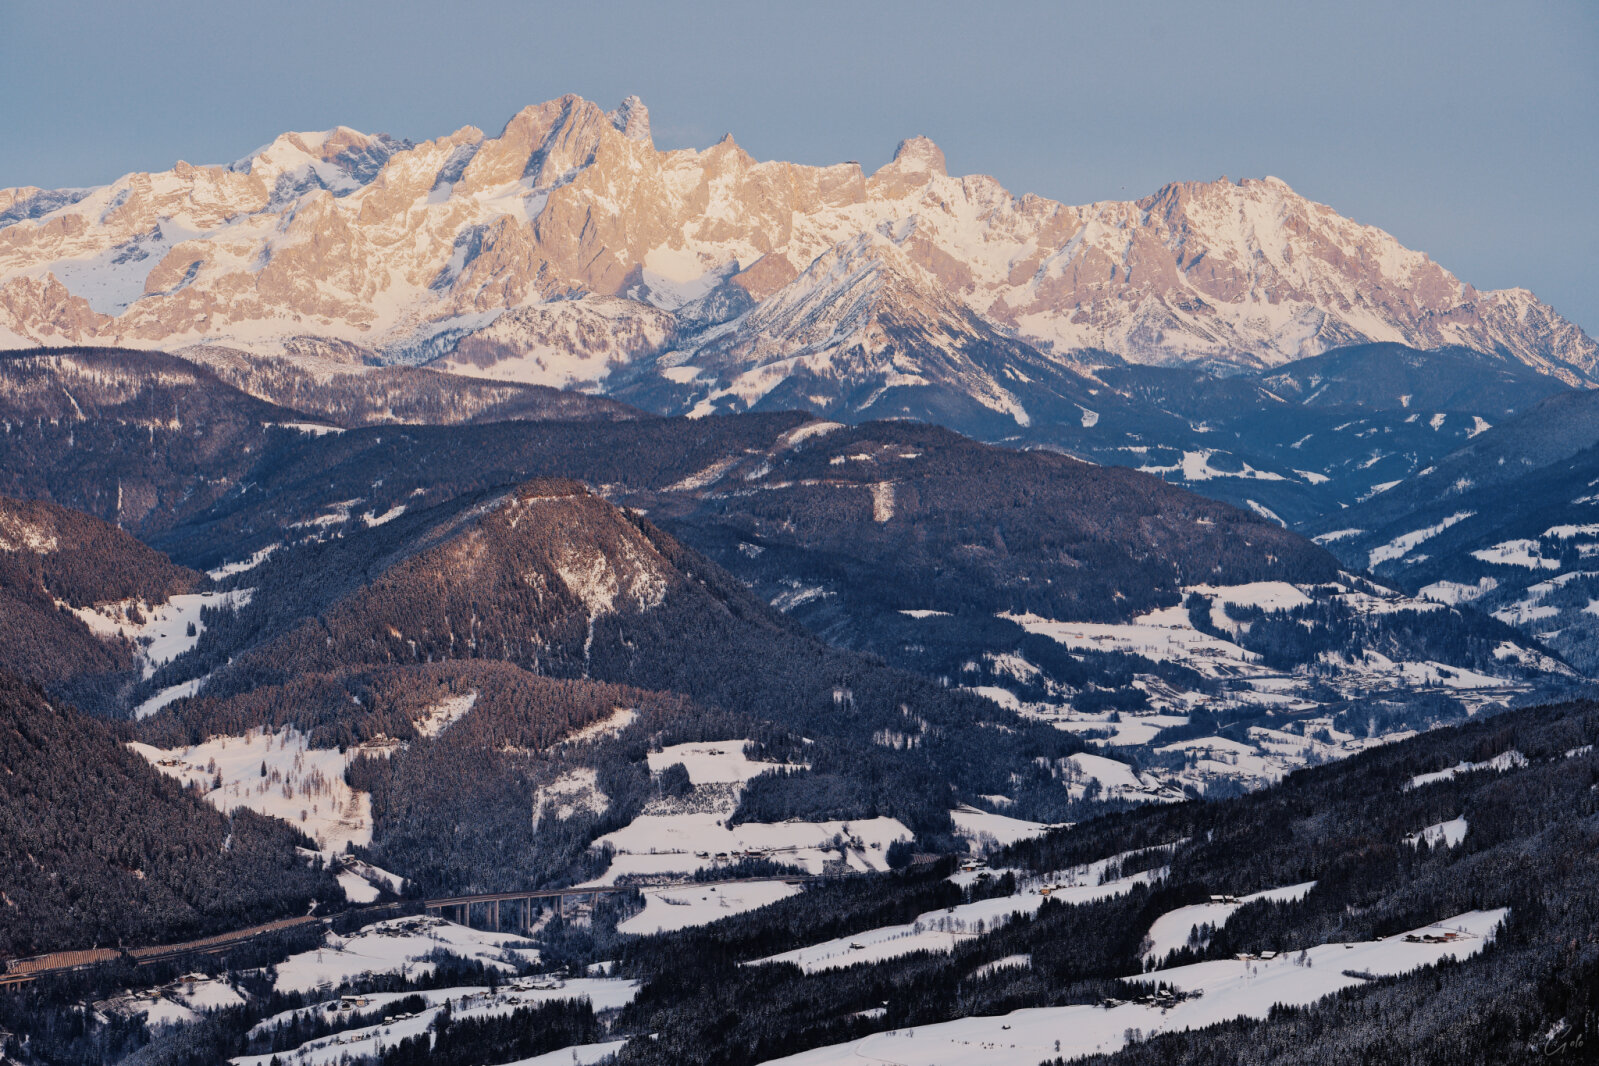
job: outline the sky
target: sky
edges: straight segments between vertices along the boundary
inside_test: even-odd
[[[962,3],[677,3],[297,0],[260,3],[0,1],[0,187],[101,185],[129,171],[236,160],[282,132],[345,125],[420,141],[471,124],[496,133],[519,108],[573,91],[610,107],[634,92],[648,103],[658,147],[706,147],[728,132],[754,156],[818,164],[856,159],[869,169],[887,161],[900,138],[924,133],[943,147],[951,173],[991,173],[1010,189],[1073,203],[1144,197],[1169,181],[1274,176],[1355,220],[1381,227],[1481,289],[1525,286],[1599,337],[1599,7],[1591,0],[1262,2]]]

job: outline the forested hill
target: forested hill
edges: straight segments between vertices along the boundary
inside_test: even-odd
[[[4,868],[4,920],[0,922],[0,957],[97,946],[114,947],[185,939],[306,912],[313,900],[341,901],[342,893],[329,875],[301,860],[294,849],[308,842],[285,822],[242,810],[224,816],[126,748],[110,726],[47,699],[39,688],[0,673],[0,862]]]
[[[620,420],[641,417],[639,412],[616,400],[541,385],[470,377],[403,365],[379,367],[348,359],[253,356],[233,349],[198,346],[181,349],[178,356],[211,370],[222,380],[251,395],[345,428],[400,423],[445,424],[515,420]]]
[[[87,515],[47,503],[0,498],[0,669],[50,685],[88,707],[113,708],[119,691],[129,690],[137,679],[138,646],[111,629],[111,621],[88,609],[101,605],[142,619],[142,613],[180,593],[194,592],[208,583],[206,576],[176,565],[128,534]]]
[[[4,448],[0,450],[0,494],[53,501],[148,537],[239,492],[303,439],[337,432],[342,426],[417,421],[451,423],[483,418],[615,419],[633,417],[624,405],[543,388],[457,379],[430,371],[393,369],[363,373],[363,367],[340,365],[323,374],[271,363],[191,360],[155,351],[97,348],[52,348],[0,352],[0,418],[5,424]]]
[[[811,771],[778,781],[770,800],[780,817],[817,814],[817,804],[842,817],[888,812],[932,833],[946,832],[953,789],[974,794],[1051,771],[1034,766],[1082,750],[1081,741],[1041,723],[1029,723],[977,695],[887,667],[872,657],[831,648],[761,601],[729,574],[650,524],[570,481],[541,480],[409,512],[364,532],[310,542],[272,555],[246,575],[254,590],[248,605],[216,615],[190,656],[150,680],[147,690],[206,676],[201,696],[170,703],[139,727],[146,737],[171,739],[169,721],[203,721],[190,708],[221,699],[232,701],[226,719],[234,728],[279,723],[275,698],[248,699],[249,694],[281,691],[301,677],[450,661],[500,661],[545,676],[602,681],[680,696],[736,717],[745,729],[776,727],[791,745],[809,738]],[[907,720],[920,722],[921,739],[912,751],[892,751],[872,742],[874,732],[904,729]],[[368,720],[369,708],[345,697],[341,717],[351,723]]]

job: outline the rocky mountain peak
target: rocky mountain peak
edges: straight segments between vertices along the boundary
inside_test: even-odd
[[[869,181],[869,187],[874,196],[885,199],[899,199],[907,196],[914,190],[923,186],[931,179],[946,176],[946,166],[943,154],[936,144],[926,137],[918,136],[901,141],[891,161],[873,174]]]
[[[631,140],[653,146],[648,108],[637,95],[628,95],[618,108],[608,113],[607,116],[615,128]]]
[[[891,165],[904,172],[922,172],[937,176],[945,176],[947,172],[945,158],[941,149],[930,139],[924,136],[915,136],[901,141],[897,147]]]
[[[715,312],[686,331],[649,327],[649,336],[684,335],[777,296],[819,258],[866,233],[885,234],[945,298],[1002,332],[1068,361],[1072,351],[1104,350],[1134,362],[1273,366],[1343,345],[1373,341],[1425,347],[1461,345],[1501,355],[1575,381],[1599,382],[1599,345],[1530,294],[1478,292],[1416,250],[1298,195],[1278,178],[1175,183],[1142,200],[1074,206],[1010,193],[990,178],[949,179],[942,151],[924,136],[903,140],[891,161],[867,178],[857,166],[820,167],[753,159],[728,136],[705,150],[658,151],[651,140],[649,109],[635,96],[610,111],[570,94],[522,109],[492,138],[472,128],[416,145],[345,128],[283,135],[233,168],[181,166],[162,174],[133,174],[96,190],[0,190],[0,339],[8,343],[105,343],[157,347],[216,342],[276,353],[307,339],[362,348],[379,360],[442,356],[505,313],[576,295],[624,297],[676,313],[734,281]]]

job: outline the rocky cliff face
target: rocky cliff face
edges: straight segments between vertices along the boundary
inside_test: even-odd
[[[866,352],[884,350],[871,331],[879,299],[901,304],[909,289],[945,331],[1002,335],[1065,363],[1087,348],[1135,362],[1272,366],[1353,342],[1390,340],[1424,348],[1457,343],[1531,365],[1574,383],[1599,381],[1599,345],[1525,290],[1478,292],[1420,253],[1300,196],[1278,179],[1173,184],[1142,200],[1073,206],[1009,192],[988,176],[950,177],[940,150],[924,137],[903,141],[892,162],[869,176],[853,163],[822,167],[754,160],[729,137],[704,150],[657,151],[644,104],[633,97],[613,112],[572,95],[522,110],[495,137],[471,127],[418,145],[345,129],[283,136],[233,166],[178,166],[162,174],[131,174],[95,190],[0,190],[0,344],[107,343],[171,347],[202,342],[277,353],[353,344],[378,361],[446,360],[452,370],[601,389],[618,370],[660,359],[665,382],[704,381],[692,404],[726,388],[736,399],[753,388],[735,381],[754,367],[779,380],[785,365],[806,366],[858,329]]]

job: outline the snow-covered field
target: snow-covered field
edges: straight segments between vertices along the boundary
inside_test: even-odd
[[[1010,817],[980,810],[968,805],[962,805],[951,811],[951,818],[957,833],[969,841],[981,845],[991,841],[998,845],[1008,845],[1020,840],[1042,835],[1050,829],[1049,825]]]
[[[684,764],[694,789],[688,797],[653,801],[633,822],[598,839],[594,846],[610,846],[616,855],[604,875],[587,885],[610,885],[629,877],[677,877],[747,857],[762,857],[816,874],[824,873],[828,862],[842,862],[850,869],[863,872],[887,870],[886,853],[890,843],[913,836],[903,824],[891,817],[845,821],[728,824],[747,781],[764,772],[800,766],[750,760],[744,752],[747,741],[735,740],[675,744],[647,756],[651,771],[658,773],[675,764]],[[558,782],[564,789],[560,802],[571,808],[581,801],[580,789]]]
[[[254,589],[238,589],[227,592],[209,592],[173,595],[167,602],[156,604],[131,600],[73,609],[73,613],[95,634],[104,638],[123,637],[133,642],[138,650],[143,676],[148,679],[159,667],[194,648],[205,627],[201,616],[202,608],[235,610],[249,603]]]
[[[897,958],[919,951],[950,951],[956,945],[998,928],[1018,915],[1031,915],[1048,899],[1066,903],[1084,903],[1124,894],[1138,884],[1149,884],[1165,876],[1164,866],[1117,879],[1106,876],[1126,860],[1142,852],[1131,852],[1048,875],[1021,876],[1014,894],[926,912],[908,923],[871,929],[761,959],[752,964],[792,962],[808,973]],[[951,879],[969,885],[978,874],[969,872]],[[1008,871],[995,871],[995,877]]]
[[[824,822],[744,823],[730,828],[724,824],[731,810],[675,814],[642,815],[624,828],[602,836],[595,844],[612,846],[617,855],[607,874],[589,884],[608,885],[625,875],[688,873],[713,866],[719,854],[729,858],[755,853],[780,863],[797,866],[815,875],[823,872],[825,862],[841,859],[835,840],[844,841],[843,858],[853,870],[885,871],[887,847],[896,840],[912,838],[910,831],[896,819],[884,818]]]
[[[1385,562],[1403,558],[1421,544],[1451,527],[1474,516],[1474,511],[1462,511],[1449,516],[1434,525],[1398,536],[1387,543],[1371,550],[1368,564],[1372,569]]]
[[[515,1062],[505,1066],[594,1066],[607,1060],[621,1050],[626,1043],[626,1038],[591,1044],[573,1046]]]
[[[219,736],[187,748],[163,749],[132,741],[129,748],[153,764],[159,771],[204,789],[206,800],[224,812],[243,807],[281,818],[302,829],[328,852],[342,851],[347,844],[363,845],[370,842],[372,826],[369,797],[348,787],[343,777],[349,761],[363,752],[387,750],[378,746],[352,747],[346,750],[308,748],[306,736],[289,727],[275,734],[255,729],[242,736]]]
[[[569,744],[584,743],[618,735],[638,719],[637,709],[618,707],[611,715],[576,730],[563,739],[562,743]]]
[[[510,974],[517,968],[506,959],[507,954],[521,962],[537,963],[540,954],[532,941],[512,934],[477,930],[431,917],[410,917],[384,921],[365,927],[348,938],[329,931],[320,947],[291,957],[278,965],[277,991],[306,992],[324,985],[334,990],[344,981],[367,974],[394,973],[414,975],[431,972],[433,964],[422,959],[440,948],[462,958],[473,959]]]
[[[1210,460],[1217,452],[1211,448],[1194,451],[1185,451],[1181,460],[1177,463],[1163,466],[1155,465],[1139,466],[1140,471],[1155,474],[1178,474],[1183,481],[1192,482],[1223,478],[1276,481],[1290,480],[1283,475],[1274,472],[1257,470],[1245,461],[1240,463],[1241,469],[1233,471],[1211,465]]]
[[[150,1028],[193,1022],[206,1011],[243,1005],[245,999],[228,981],[220,977],[198,977],[192,975],[158,987],[127,992],[95,1004],[97,1010],[129,1017],[141,1016]]]
[[[864,1062],[896,1066],[993,1066],[998,1063],[1036,1063],[1047,1059],[1113,1052],[1124,1046],[1129,1032],[1154,1033],[1198,1028],[1239,1017],[1265,1018],[1274,1004],[1309,1005],[1338,990],[1367,983],[1353,972],[1377,976],[1399,975],[1436,964],[1448,956],[1463,960],[1479,952],[1492,938],[1506,910],[1468,912],[1413,931],[1417,935],[1456,933],[1459,939],[1446,943],[1405,943],[1402,937],[1351,944],[1327,944],[1306,948],[1302,965],[1296,952],[1285,951],[1271,960],[1219,960],[1136,975],[1127,980],[1145,983],[1163,982],[1185,992],[1202,992],[1202,998],[1187,998],[1166,1007],[1142,1003],[1122,1003],[1113,1007],[1079,1005],[1022,1010],[1000,1016],[975,1017],[883,1033],[770,1061],[785,1066],[859,1066]]]
[[[762,880],[714,885],[705,884],[644,890],[645,907],[641,912],[619,923],[618,932],[632,934],[653,934],[708,924],[724,918],[763,907],[803,892],[802,886],[779,880]]]
[[[193,696],[197,694],[201,686],[207,678],[203,677],[183,682],[165,688],[134,707],[134,717],[139,720],[149,716],[176,700]]]
[[[405,1038],[429,1032],[436,1017],[448,1002],[454,1019],[506,1015],[519,1008],[561,1000],[589,999],[596,1011],[620,1008],[632,1000],[638,991],[637,982],[607,978],[585,978],[566,981],[564,987],[547,989],[520,987],[518,981],[494,991],[485,987],[456,987],[419,992],[428,1007],[408,1017],[398,1016],[382,1023],[342,1031],[304,1043],[292,1051],[234,1058],[234,1066],[269,1066],[274,1060],[290,1066],[331,1066],[373,1055]],[[580,1063],[597,1061],[620,1046],[621,1040],[601,1045],[584,1045],[579,1049],[566,1048],[523,1062]],[[257,1025],[254,1032],[264,1032],[326,1008],[320,1005],[278,1015]],[[395,992],[364,995],[365,1005],[355,1008],[357,1013],[371,1012],[413,993]]]
[[[1424,842],[1430,847],[1444,846],[1452,848],[1459,844],[1465,837],[1469,827],[1467,819],[1462,816],[1451,820],[1430,825],[1419,831],[1405,836],[1405,842],[1414,846]]]
[[[1314,881],[1260,892],[1240,897],[1232,902],[1211,902],[1182,907],[1162,915],[1152,924],[1148,934],[1149,945],[1142,955],[1146,959],[1162,959],[1171,952],[1187,945],[1190,937],[1198,927],[1207,925],[1219,929],[1244,905],[1259,901],[1289,902],[1303,899],[1314,886]]]
[[[1472,556],[1486,563],[1532,569],[1560,569],[1559,559],[1548,559],[1541,554],[1539,542],[1531,539],[1515,539],[1493,545],[1488,548],[1471,551]]]
[[[1157,800],[1175,800],[1183,798],[1180,792],[1167,788],[1154,775],[1137,773],[1127,763],[1090,753],[1077,753],[1067,759],[1071,769],[1067,787],[1073,798],[1082,798],[1088,793],[1091,782],[1098,785],[1098,794],[1102,799]]]
[[[478,693],[473,691],[442,700],[426,709],[421,717],[412,723],[414,727],[424,737],[436,737],[456,721],[470,712],[477,700]]]
[[[283,546],[279,544],[273,544],[257,551],[245,559],[225,564],[207,572],[212,579],[218,580],[254,569]]]
[[[780,764],[751,760],[743,754],[747,741],[734,740],[717,742],[694,742],[669,746],[658,752],[650,752],[646,758],[652,772],[659,773],[671,765],[681,763],[686,767],[693,785],[745,782],[765,772],[779,768]]]
[[[1519,751],[1511,750],[1485,761],[1474,763],[1463,762],[1440,771],[1413,776],[1403,788],[1407,790],[1417,788],[1439,781],[1451,779],[1458,774],[1483,770],[1502,772],[1527,765],[1527,760]]]

